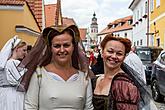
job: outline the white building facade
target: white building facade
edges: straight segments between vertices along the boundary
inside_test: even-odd
[[[147,34],[148,33],[149,33],[148,16],[148,0],[133,0],[129,7],[133,12],[133,40],[132,38],[133,42],[132,40],[134,46],[148,46],[149,44],[149,38]]]
[[[115,32],[113,32],[114,36],[118,36],[130,39],[132,43],[133,37],[132,38],[133,34],[131,27],[130,29],[122,30]]]

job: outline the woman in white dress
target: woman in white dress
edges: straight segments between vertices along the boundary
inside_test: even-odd
[[[78,27],[74,25],[72,25],[68,27],[51,27],[45,28],[39,41],[43,41],[40,39],[44,38],[44,42],[42,42],[42,46],[45,45],[45,47],[40,51],[42,52],[37,52],[40,56],[34,57],[36,58],[40,58],[40,60],[34,59],[38,61],[39,61],[39,66],[36,70],[36,71],[32,76],[28,90],[25,97],[25,110],[93,110],[92,99],[92,94],[91,81],[87,74],[83,73],[85,72],[80,71],[80,59],[79,52],[78,43],[80,39]],[[41,45],[41,42],[37,44]],[[33,48],[31,51],[34,52]],[[39,49],[35,50],[39,51]]]
[[[23,59],[27,53],[27,46],[25,42],[23,42],[15,36],[16,37],[11,38],[5,45],[2,49],[0,53],[0,61],[1,59],[0,66],[0,103],[0,110],[23,110],[24,94],[24,92],[20,92],[16,91],[16,89],[19,84],[19,82],[24,73],[25,73],[26,69],[22,68],[19,67],[20,62],[19,60]]]

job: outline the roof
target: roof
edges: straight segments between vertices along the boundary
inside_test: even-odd
[[[32,12],[34,17],[37,22],[37,23],[39,27],[41,31],[42,29],[42,0],[25,0],[28,4]]]
[[[132,18],[133,20],[132,16],[126,16],[128,17],[121,18],[109,23],[106,28],[105,28],[99,33],[97,34],[100,35],[110,33],[121,31],[132,29],[132,25],[128,23],[128,21],[132,22]],[[121,24],[121,25],[118,24],[122,23]]]
[[[130,8],[132,10],[135,8],[140,1],[141,0],[133,0],[129,6],[128,8]]]
[[[49,5],[45,5],[45,13],[46,23],[46,27],[47,27],[51,26],[55,24],[56,13],[57,7],[56,6],[58,5],[54,4],[47,4]],[[63,17],[62,16],[63,22],[63,24],[66,25],[76,25],[76,24],[73,18]]]
[[[81,40],[85,40],[86,39],[87,29],[88,28],[79,28]]]
[[[0,5],[24,5],[24,0],[0,0]]]
[[[42,27],[42,0],[0,0],[0,5],[24,5],[25,3],[26,2],[29,7],[30,10],[38,26],[41,31]]]
[[[76,25],[76,24],[73,18],[63,17],[63,24],[66,25]]]
[[[60,14],[60,12],[59,13],[58,15],[57,12],[55,11],[61,11],[61,9],[57,9],[57,8],[61,8],[61,6],[58,6],[61,4],[48,4],[44,6],[45,8],[45,12],[46,26],[47,27],[54,25],[55,25],[57,21],[56,22],[57,18],[55,18],[59,15],[60,16],[62,17],[62,21],[63,25],[67,26],[70,25],[76,25],[76,23],[73,18],[63,17],[61,15],[63,14]],[[79,28],[80,33],[80,37],[83,41],[84,40],[86,36],[87,30],[86,28]]]
[[[56,11],[56,4],[49,4],[44,6],[45,8],[45,18],[46,22],[45,20],[46,26],[47,27],[51,26],[55,24],[55,17],[56,13],[55,15]]]

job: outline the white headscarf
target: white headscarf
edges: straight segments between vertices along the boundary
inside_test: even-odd
[[[13,38],[9,39],[1,50],[0,53],[0,69],[4,68],[8,59],[11,55],[12,53],[12,49],[16,47],[21,41],[21,39],[18,39],[18,35],[15,35]]]

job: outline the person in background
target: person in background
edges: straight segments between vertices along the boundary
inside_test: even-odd
[[[91,67],[92,72],[96,75],[103,74],[104,74],[104,69],[103,58],[101,56],[100,50],[98,53],[100,53],[98,55],[96,64],[95,64],[92,66]]]
[[[80,65],[84,63],[80,63],[81,58],[79,54],[80,49],[78,48],[78,44],[80,39],[79,32],[77,26],[73,25],[67,27],[63,26],[59,26],[48,27],[44,29],[42,34],[38,43],[39,47],[37,45],[33,48],[38,47],[37,52],[38,60],[36,59],[38,62],[38,66],[34,73],[32,75],[28,89],[25,98],[25,110],[53,110],[57,109],[66,110],[93,110],[92,99],[92,94],[91,81],[88,75],[80,70]],[[35,52],[32,48],[30,53]],[[81,56],[83,55],[85,54],[81,54]],[[35,56],[30,56],[33,57]]]
[[[97,60],[99,53],[99,51],[98,46],[95,46],[93,50],[94,54],[94,56]]]
[[[29,53],[32,48],[32,45],[28,45],[27,48],[27,53]]]
[[[94,52],[92,51],[90,53],[89,62],[89,66],[90,70],[92,65],[93,66],[96,62],[96,59],[94,55]]]
[[[27,53],[27,46],[26,42],[21,41],[21,39],[18,39],[18,36],[14,36],[14,37],[7,41],[7,42],[2,49],[0,53],[0,110],[23,110],[24,94],[26,93],[17,91],[17,86],[19,85],[20,81],[21,78],[26,71],[26,69],[24,68],[19,67],[20,62],[19,59],[23,59]]]
[[[140,93],[134,82],[134,81],[121,67],[122,64],[125,58],[127,53],[129,53],[129,52],[131,48],[131,42],[129,39],[118,37],[114,37],[110,34],[108,34],[103,40],[101,43],[102,55],[104,66],[104,74],[101,75],[93,79],[92,78],[93,92],[93,102],[94,110],[139,110],[138,105],[139,105],[140,97]]]
[[[145,85],[146,83],[146,77],[143,63],[142,62],[138,55],[135,53],[135,47],[132,47],[130,52],[129,53],[126,57],[124,61],[127,65],[129,65],[135,72],[136,70],[139,77],[140,78],[144,81]]]

